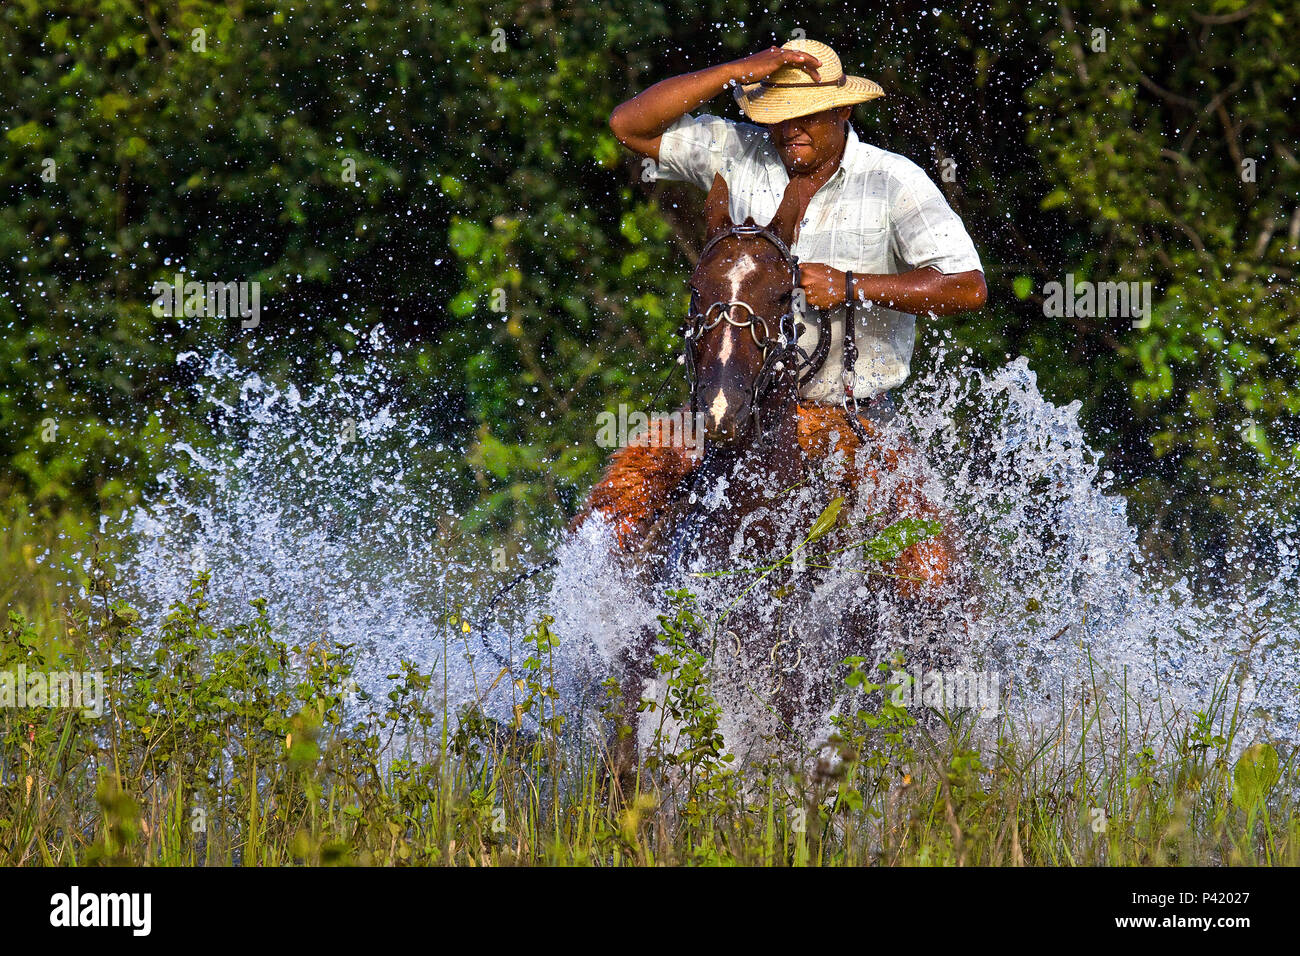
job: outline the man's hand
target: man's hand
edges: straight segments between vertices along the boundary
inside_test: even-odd
[[[745,85],[765,79],[780,69],[789,66],[799,67],[809,74],[813,81],[819,82],[820,78],[817,68],[821,65],[819,60],[809,54],[774,46],[765,50],[736,61],[732,65],[737,68],[734,78],[738,82]]]
[[[824,264],[816,263],[802,263],[799,268],[800,275],[799,280],[808,306],[818,310],[827,310],[845,303],[845,273]]]

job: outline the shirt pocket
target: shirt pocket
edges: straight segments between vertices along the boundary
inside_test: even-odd
[[[828,264],[842,271],[852,271],[871,274],[878,274],[890,271],[890,240],[888,227],[882,226],[866,227],[865,226],[841,227],[835,230],[831,243],[831,257]]]

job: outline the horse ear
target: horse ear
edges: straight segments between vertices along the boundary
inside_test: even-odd
[[[787,246],[792,245],[798,211],[797,207],[798,197],[794,187],[794,182],[792,179],[788,184],[777,210],[766,228],[782,239]]]
[[[706,240],[712,237],[719,232],[731,227],[732,223],[729,212],[729,188],[724,178],[719,172],[715,177],[706,199],[705,208]]]

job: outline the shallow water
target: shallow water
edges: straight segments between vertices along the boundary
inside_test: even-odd
[[[1127,688],[1131,707],[1185,721],[1232,674],[1232,700],[1241,699],[1241,746],[1258,737],[1296,740],[1300,673],[1300,558],[1294,524],[1279,523],[1265,497],[1253,502],[1268,551],[1236,560],[1257,562],[1256,584],[1205,588],[1142,554],[1113,478],[1080,431],[1077,403],[1060,408],[1044,400],[1024,359],[985,372],[940,349],[932,371],[915,376],[902,391],[890,434],[919,450],[909,475],[884,476],[880,482],[916,479],[959,531],[971,586],[932,595],[920,616],[898,599],[887,580],[864,575],[860,556],[780,601],[758,588],[745,600],[759,620],[788,629],[788,645],[758,661],[723,624],[709,647],[726,738],[737,751],[782,728],[764,703],[785,674],[832,673],[844,655],[828,611],[850,603],[871,608],[876,625],[852,650],[875,661],[899,654],[915,663],[941,645],[944,663],[996,678],[996,712],[1015,715],[1031,730],[1059,718],[1063,706],[1107,682]],[[378,688],[402,657],[445,675],[452,706],[478,699],[490,714],[509,715],[508,680],[484,694],[506,661],[518,665],[521,635],[545,613],[562,643],[555,662],[564,706],[591,711],[598,687],[629,640],[655,626],[666,600],[636,583],[610,554],[608,530],[594,520],[572,535],[549,533],[556,566],[511,591],[482,628],[478,625],[489,595],[515,571],[548,554],[507,562],[471,534],[458,534],[453,491],[427,462],[432,433],[418,416],[402,413],[379,360],[362,374],[343,374],[311,390],[264,380],[228,357],[187,355],[180,359],[197,377],[190,403],[212,426],[211,446],[173,445],[175,460],[146,504],[122,519],[135,551],[124,569],[128,592],[153,617],[182,595],[194,570],[213,570],[212,602],[219,611],[241,616],[252,597],[266,597],[272,619],[293,640],[331,639],[361,645],[361,682]],[[704,616],[716,620],[753,577],[687,578]],[[802,699],[795,729],[810,742],[828,729],[825,700]],[[830,498],[828,488],[797,490],[816,511]],[[872,528],[865,507],[843,518]],[[562,525],[559,515],[538,517],[539,528]],[[792,541],[808,529],[790,527]]]

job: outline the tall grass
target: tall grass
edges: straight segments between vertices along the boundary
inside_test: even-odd
[[[563,709],[550,657],[562,636],[544,618],[527,634],[523,672],[485,680],[480,696],[501,695],[514,719],[497,722],[475,708],[451,709],[438,673],[401,665],[384,696],[368,697],[355,685],[356,650],[348,645],[291,645],[278,639],[262,602],[254,602],[246,621],[218,622],[207,603],[207,575],[147,634],[136,611],[114,597],[108,573],[95,572],[88,606],[35,622],[13,611],[0,639],[0,671],[102,670],[109,693],[102,718],[65,708],[0,708],[0,861],[7,865],[141,864],[146,865],[673,865],[1116,865],[1300,863],[1296,754],[1259,741],[1242,750],[1230,682],[1199,715],[1146,714],[1121,686],[1093,683],[1046,724],[1005,714],[990,722],[970,712],[909,711],[892,700],[886,674],[850,659],[845,688],[856,704],[843,710],[834,735],[807,754],[774,740],[772,757],[740,767],[728,756],[704,658],[693,649],[691,595],[674,594],[676,612],[661,619],[660,697],[642,704],[657,729],[636,767],[619,765],[612,752],[624,706],[617,683],[608,681],[607,735],[585,733]],[[468,637],[460,618],[446,617],[443,650],[452,655]]]

